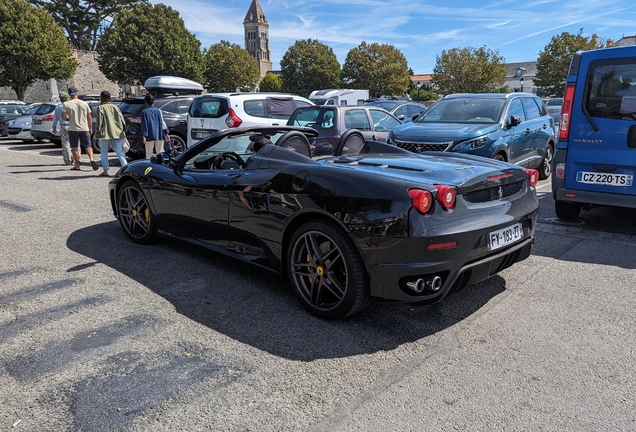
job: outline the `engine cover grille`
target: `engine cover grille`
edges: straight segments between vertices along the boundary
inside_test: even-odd
[[[482,203],[502,199],[514,195],[522,190],[524,182],[520,181],[521,182],[512,183],[472,192],[462,195],[465,200],[472,203]]]

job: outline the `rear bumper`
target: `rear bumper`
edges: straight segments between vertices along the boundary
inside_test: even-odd
[[[632,208],[636,208],[636,196],[619,194],[592,192],[568,189],[566,188],[557,188],[555,198],[558,201],[605,206],[610,206]],[[566,196],[567,194],[571,196]]]
[[[469,284],[480,282],[496,274],[515,263],[525,259],[530,255],[534,239],[534,234],[538,209],[532,213],[504,224],[448,236],[435,238],[419,238],[413,237],[397,240],[392,244],[384,244],[381,251],[367,250],[363,252],[366,261],[369,265],[371,295],[376,298],[400,302],[438,301]],[[521,222],[523,229],[523,237],[515,243],[498,250],[490,251],[486,240],[492,231]],[[426,280],[438,275],[443,281],[440,291],[416,293],[407,286],[420,278]],[[427,251],[427,244],[445,242],[453,239],[459,241],[456,247],[443,250]],[[385,259],[387,255],[395,258],[392,260]]]
[[[53,141],[59,142],[61,140],[60,136],[54,134],[50,131],[36,130],[31,129],[31,134],[34,139],[47,139]]]

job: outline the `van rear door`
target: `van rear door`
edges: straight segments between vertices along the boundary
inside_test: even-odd
[[[625,50],[604,50],[603,58],[594,58],[595,51],[584,53],[580,59],[579,74],[584,74],[586,79],[579,75],[576,86],[570,123],[565,180],[565,188],[584,191],[636,195],[636,186],[634,182],[636,175],[636,46],[631,57],[625,57]]]

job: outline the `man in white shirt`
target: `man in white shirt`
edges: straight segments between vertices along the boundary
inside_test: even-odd
[[[92,120],[91,111],[89,105],[78,98],[78,92],[77,88],[71,86],[68,90],[71,99],[63,104],[62,115],[62,119],[69,122],[69,140],[75,165],[72,169],[77,171],[81,170],[80,164],[79,143],[83,146],[89,158],[93,170],[97,170],[98,166],[93,157],[93,151],[90,137],[92,133]]]

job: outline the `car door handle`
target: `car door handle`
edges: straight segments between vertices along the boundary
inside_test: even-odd
[[[272,123],[272,126],[279,126],[279,123]]]
[[[228,177],[234,179],[238,178],[244,174],[241,172],[238,173],[236,173],[228,174]]]

